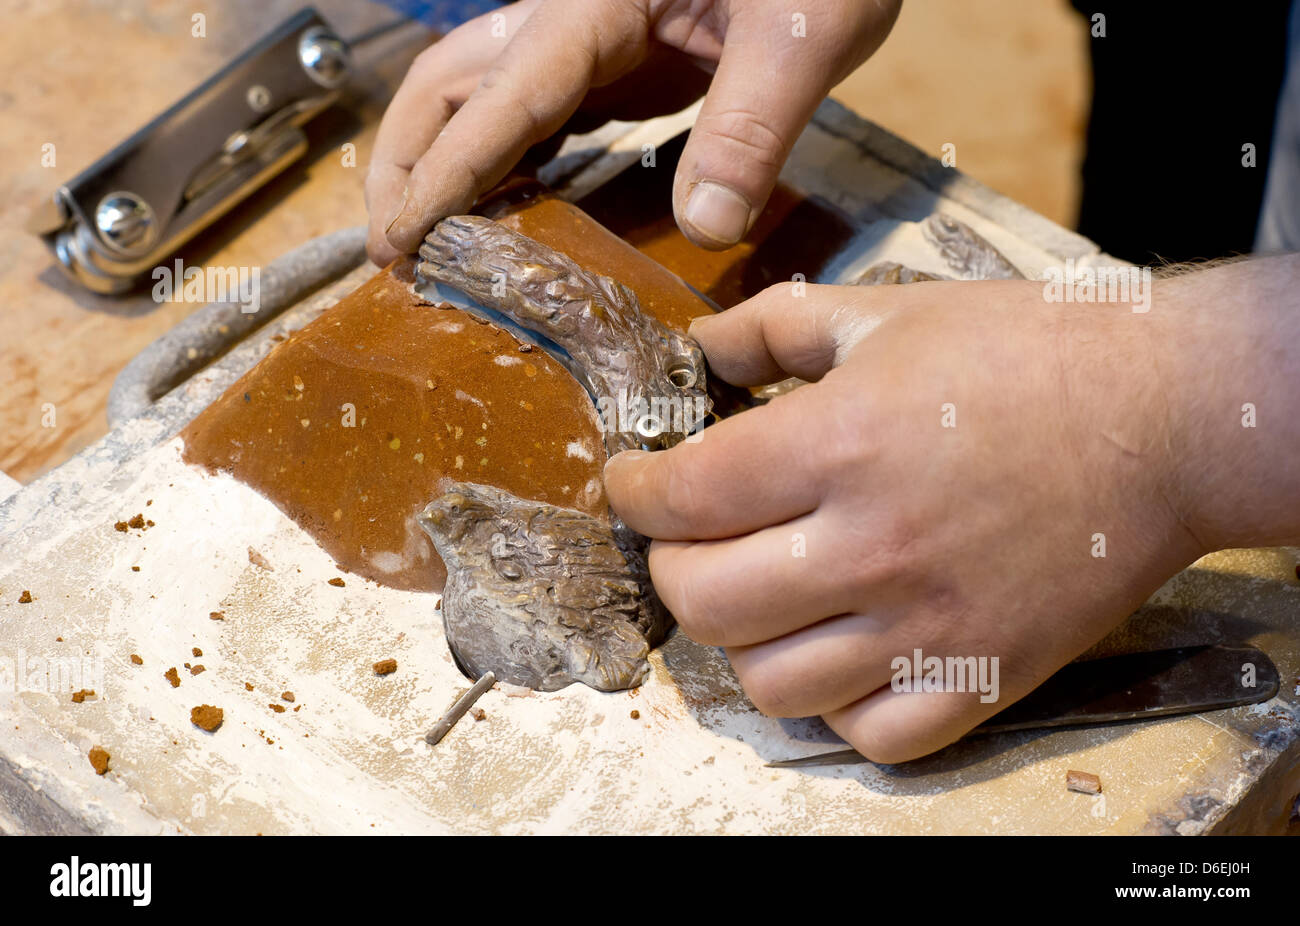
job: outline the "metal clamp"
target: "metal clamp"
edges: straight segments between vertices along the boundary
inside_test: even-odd
[[[349,45],[310,7],[292,16],[221,70],[64,186],[32,216],[27,228],[43,238],[60,263],[79,283],[100,294],[122,293],[155,264],[203,230],[306,152],[309,144],[301,126],[335,101],[352,68]]]

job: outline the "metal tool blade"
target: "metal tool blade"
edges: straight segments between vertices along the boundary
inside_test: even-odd
[[[967,737],[1023,730],[1110,724],[1222,709],[1269,700],[1277,694],[1281,680],[1274,664],[1264,651],[1248,646],[1204,645],[1106,657],[1067,665],[1019,702],[1015,703],[970,732]],[[768,767],[787,768],[863,763],[869,761],[854,750],[848,749],[768,763]]]
[[[506,314],[482,303],[458,288],[435,280],[427,280],[417,274],[414,292],[431,305],[449,305],[465,312],[480,320],[505,330],[522,342],[532,345],[544,351],[568,370],[580,384],[586,385],[586,379],[581,369],[573,360],[565,349],[543,335],[524,326]]]

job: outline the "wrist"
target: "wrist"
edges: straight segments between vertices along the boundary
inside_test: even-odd
[[[1181,519],[1206,552],[1232,547],[1285,545],[1300,542],[1300,284],[1300,256],[1292,256],[1236,262],[1158,281],[1152,301],[1152,332],[1161,346],[1159,361],[1166,371],[1165,389],[1170,417],[1171,497]]]

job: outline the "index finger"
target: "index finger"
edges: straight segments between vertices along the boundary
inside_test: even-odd
[[[400,207],[412,168],[433,142],[457,108],[465,102],[505,45],[504,38],[494,45],[481,40],[495,25],[508,36],[514,34],[541,0],[524,0],[496,14],[486,14],[459,26],[416,57],[382,117],[370,157],[365,186],[369,219],[368,252],[375,263],[383,267],[398,255],[384,236],[387,224]]]
[[[612,457],[603,471],[610,506],[637,532],[662,540],[705,540],[732,537],[790,520],[815,510],[826,492],[822,476],[809,464],[810,448],[830,446],[835,434],[825,432],[836,418],[817,406],[819,387],[813,384],[719,422],[698,435],[667,450],[649,453],[631,450]]]
[[[577,110],[589,88],[607,83],[635,68],[647,55],[649,27],[645,3],[625,0],[545,0],[510,40],[496,63],[410,171],[405,201],[387,228],[387,240],[398,252],[413,253],[428,230],[443,217],[468,211],[478,196],[502,179],[532,145],[552,135]]]

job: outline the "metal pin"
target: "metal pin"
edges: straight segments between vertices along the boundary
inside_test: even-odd
[[[486,691],[495,684],[496,678],[493,672],[489,671],[482,676],[470,689],[461,696],[425,736],[425,741],[432,746],[437,744]]]

